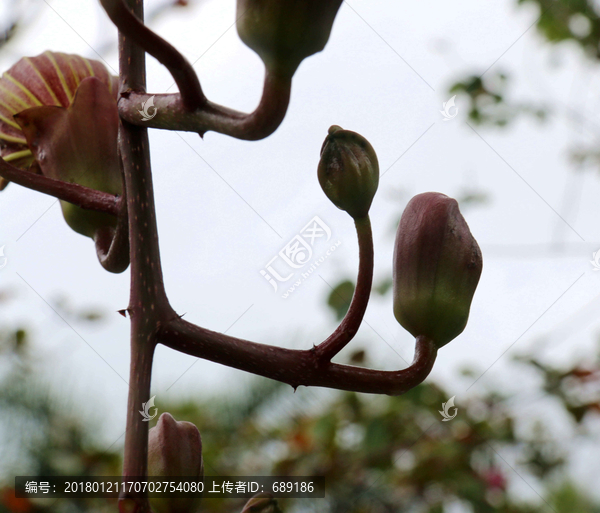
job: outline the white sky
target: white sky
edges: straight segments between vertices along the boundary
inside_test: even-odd
[[[591,254],[599,249],[600,185],[596,169],[577,174],[569,164],[569,149],[596,139],[600,77],[596,69],[582,61],[578,48],[566,44],[552,50],[529,28],[538,16],[533,8],[517,8],[512,1],[408,2],[354,0],[342,6],[325,51],[306,60],[295,75],[289,112],[277,132],[264,141],[250,143],[209,132],[202,141],[197,135],[150,131],[160,237],[166,285],[173,306],[189,320],[219,331],[244,338],[304,349],[325,338],[336,325],[324,302],[331,284],[356,274],[357,250],[352,220],[327,201],[315,177],[320,147],[331,123],[367,136],[377,152],[383,177],[371,213],[375,236],[376,281],[391,274],[393,224],[410,196],[433,189],[455,197],[472,187],[490,195],[489,204],[464,209],[465,216],[482,249],[485,265],[466,331],[441,351],[431,377],[442,382],[460,400],[501,382],[528,411],[537,411],[532,395],[535,378],[510,363],[511,357],[536,346],[542,359],[559,363],[575,361],[590,354],[597,345],[600,273],[593,270]],[[127,386],[117,374],[128,380],[128,321],[111,312],[127,307],[129,276],[107,274],[97,262],[92,242],[67,228],[55,199],[12,185],[0,195],[0,246],[5,245],[7,264],[0,272],[0,288],[9,287],[19,299],[0,312],[1,324],[33,323],[39,344],[40,359],[58,384],[105,409],[110,425],[108,439],[124,431]],[[212,100],[246,112],[256,107],[262,88],[263,69],[259,58],[241,43],[234,28],[235,1],[209,1],[163,16],[153,27],[195,63],[206,95]],[[47,49],[98,58],[93,50],[113,40],[117,33],[94,0],[41,2],[31,26],[0,54],[0,69],[5,70],[22,55],[36,55]],[[490,71],[505,70],[515,77],[510,99],[550,106],[553,114],[547,125],[523,118],[507,131],[477,128],[485,142],[465,124],[466,104],[457,98],[458,116],[446,123],[439,111],[452,81],[495,64]],[[326,222],[340,246],[301,287],[285,300],[258,273],[315,214]],[[195,359],[159,347],[156,357],[152,392],[158,406],[168,387],[181,377],[167,394],[190,394],[239,387],[243,373],[201,360],[182,376]],[[352,348],[367,346],[379,368],[398,369],[413,358],[413,340],[394,320],[390,296],[373,300]],[[109,313],[107,322],[93,326],[73,324],[80,337],[44,303],[63,296],[79,307],[98,306]],[[173,85],[167,71],[148,57],[149,92],[163,93]],[[473,380],[456,377],[465,364],[489,371],[466,393]],[[102,56],[117,70],[116,48]],[[574,109],[590,121],[585,126],[568,115]]]

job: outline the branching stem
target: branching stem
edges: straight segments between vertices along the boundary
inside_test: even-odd
[[[131,13],[126,6],[124,0],[99,0],[113,23],[118,27],[120,33],[154,57],[169,70],[179,89],[182,103],[187,111],[194,111],[202,107],[206,102],[206,98],[203,93],[197,75],[192,66],[178,50],[143,24],[143,22]]]
[[[173,315],[165,293],[160,259],[147,129],[123,122],[119,134],[120,153],[123,163],[128,210],[131,263],[131,287],[128,311],[131,318],[131,351],[130,378],[123,472],[124,477],[147,476],[148,438],[148,424],[139,413],[143,403],[149,400],[150,394],[153,356],[156,344],[156,333],[161,323]],[[121,91],[133,89],[145,91],[145,52],[121,33],[119,37],[119,56]],[[128,499],[134,502],[134,513],[148,513],[149,507],[146,495],[133,497],[126,494],[121,497],[121,506],[125,505]],[[126,0],[136,18],[143,19],[143,0]]]
[[[84,209],[110,214],[116,216],[120,214],[121,202],[120,197],[105,192],[99,191],[73,183],[66,182],[29,171],[18,168],[0,158],[0,177],[17,184],[71,203]]]
[[[266,73],[262,97],[257,108],[251,113],[247,114],[230,109],[208,101],[204,107],[194,112],[189,112],[185,107],[179,94],[151,95],[135,91],[123,96],[119,101],[119,111],[122,118],[133,124],[154,128],[195,132],[202,136],[208,131],[213,131],[244,140],[260,140],[272,134],[278,127],[285,116],[289,102],[291,89],[291,78],[280,77]],[[145,120],[138,114],[142,104],[153,95],[156,114],[152,119]]]

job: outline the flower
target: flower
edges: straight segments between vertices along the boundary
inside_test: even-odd
[[[35,57],[23,57],[0,77],[0,156],[15,166],[25,169],[29,168],[33,171],[40,172],[21,128],[14,118],[16,114],[33,107],[49,106],[68,107],[73,102],[77,88],[86,77],[95,77],[105,85],[112,97],[116,100],[118,89],[118,78],[110,75],[102,63],[75,55],[47,51]],[[0,191],[8,184],[0,177]]]
[[[47,52],[36,57],[22,58],[0,78],[0,132],[1,156],[14,165],[59,180],[117,195],[122,193],[122,175],[117,142],[119,122],[116,100],[117,88],[117,77],[112,77],[101,63],[74,55]],[[118,219],[108,214],[83,209],[65,201],[61,201],[63,215],[68,225],[76,232],[95,239],[108,233],[112,235]]]
[[[400,220],[395,242],[394,263],[394,314],[399,323],[415,337],[424,336],[430,339],[440,348],[459,335],[465,328],[468,318],[471,304],[482,270],[482,257],[480,249],[459,209],[458,202],[441,193],[429,192],[412,197]]]

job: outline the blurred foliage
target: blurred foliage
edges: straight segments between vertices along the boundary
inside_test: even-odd
[[[600,513],[600,506],[569,480],[570,455],[561,440],[553,439],[541,419],[526,431],[509,407],[510,399],[493,390],[457,400],[458,416],[445,423],[438,412],[452,393],[435,383],[426,383],[399,397],[378,396],[304,388],[294,394],[289,387],[273,381],[248,376],[239,396],[180,399],[169,404],[160,400],[160,409],[197,425],[202,435],[206,475],[281,475],[326,476],[327,498],[278,500],[285,513],[312,511],[327,513],[441,513],[449,510],[469,512],[532,513],[547,505],[557,513]],[[89,500],[26,501],[14,499],[11,481],[15,473],[37,475],[120,475],[120,447],[100,447],[96,423],[85,410],[56,395],[36,373],[33,358],[35,347],[25,327],[0,330],[0,369],[10,369],[0,374],[1,450],[18,451],[17,465],[0,476],[0,513],[95,511],[116,511],[115,501]],[[558,399],[566,416],[570,416],[577,426],[584,426],[587,419],[597,417],[599,401],[600,361],[592,359],[564,371],[525,355],[517,361],[542,377],[541,393]],[[245,500],[205,499],[200,511],[225,513],[241,511]],[[526,502],[511,490],[511,484],[525,479],[540,495],[539,500]],[[352,364],[369,364],[367,351],[358,349],[351,357]],[[464,374],[477,377],[481,372],[471,369]],[[350,291],[353,282],[344,282]]]
[[[508,78],[505,74],[497,72],[484,77],[473,75],[467,77],[451,86],[449,93],[454,94],[463,94],[468,102],[468,119],[477,125],[495,125],[501,127],[506,126],[518,116],[522,114],[531,115],[541,121],[545,120],[548,113],[546,108],[539,106],[534,106],[527,103],[520,103],[510,102],[506,99],[508,83]]]
[[[523,356],[516,359],[538,370],[543,379],[543,390],[548,394],[557,398],[565,409],[578,424],[590,412],[600,413],[600,367],[596,361],[594,365],[581,365],[565,370],[555,369],[544,364],[537,359],[530,356]]]
[[[347,311],[349,308],[355,288],[355,284],[349,280],[344,280],[332,289],[327,299],[327,304],[333,311],[336,317],[336,320],[340,320],[345,316]]]
[[[30,3],[22,0],[3,0],[4,5],[1,7],[0,11],[3,15],[0,20],[0,49],[14,39],[19,32],[29,23],[32,21],[32,8],[37,2],[33,0]]]
[[[547,120],[550,113],[549,105],[540,105],[538,99],[516,102],[510,98],[510,83],[519,77],[510,77],[504,72],[491,72],[489,68],[477,74],[471,74],[458,80],[449,87],[449,93],[459,95],[468,102],[468,120],[475,124],[502,127],[506,127],[521,114],[531,115],[541,121]],[[516,4],[525,5],[536,4],[540,12],[534,24],[538,32],[548,43],[555,45],[567,42],[578,46],[582,51],[582,58],[597,65],[600,60],[600,21],[598,3],[593,0],[516,0]],[[573,162],[579,165],[587,163],[600,167],[600,153],[595,144],[588,147],[573,148],[571,154]],[[570,114],[575,116],[580,123],[585,117],[585,113],[579,113],[567,105]]]
[[[55,510],[56,505],[47,501],[31,501],[15,498],[12,486],[14,475],[33,475],[42,476],[65,475],[83,476],[102,475],[121,475],[121,455],[115,450],[107,451],[96,441],[98,424],[92,418],[91,411],[54,390],[40,376],[39,357],[31,340],[29,329],[23,325],[9,328],[0,329],[0,432],[0,460],[3,473],[0,477],[0,512],[16,512],[23,513]],[[92,309],[79,310],[71,308],[65,300],[57,300],[53,306],[65,318],[72,322],[96,322],[104,318],[101,313]],[[55,511],[88,511],[93,504],[98,509],[98,501],[81,500],[72,501]],[[5,292],[0,294],[0,305],[13,298],[12,294]],[[108,511],[115,511],[116,502],[102,501]]]
[[[518,4],[535,4],[539,7],[540,15],[536,25],[539,32],[551,43],[557,43],[567,40],[575,41],[585,51],[586,55],[596,59],[600,59],[600,48],[597,44],[600,40],[600,20],[598,16],[597,3],[591,0],[518,0]]]

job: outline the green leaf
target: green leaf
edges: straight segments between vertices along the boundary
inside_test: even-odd
[[[345,315],[351,302],[355,287],[355,284],[349,280],[345,280],[338,284],[330,293],[327,302],[328,306],[334,311],[337,320],[341,320]]]

